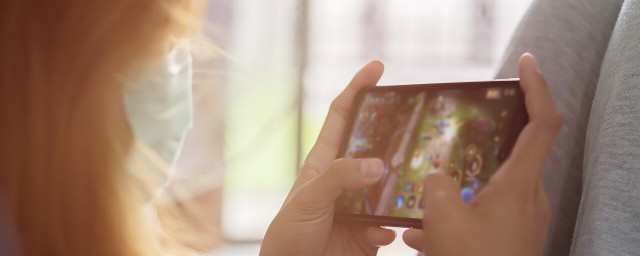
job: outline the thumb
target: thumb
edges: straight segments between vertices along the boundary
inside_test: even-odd
[[[424,191],[425,209],[423,221],[423,229],[427,229],[434,222],[442,221],[446,216],[450,217],[453,213],[457,213],[463,209],[464,204],[460,195],[459,188],[452,177],[443,172],[438,172],[427,175],[424,185]]]
[[[325,210],[330,208],[335,200],[342,194],[345,189],[352,190],[361,189],[371,185],[378,181],[382,174],[384,166],[381,160],[377,159],[339,159],[334,161],[327,171],[303,186],[294,197],[291,203],[302,207],[307,210],[315,209],[320,210]]]

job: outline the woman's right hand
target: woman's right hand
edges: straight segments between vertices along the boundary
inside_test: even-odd
[[[425,210],[423,221],[423,230],[408,229],[403,236],[404,241],[410,246],[430,256],[469,255],[483,256],[542,255],[551,212],[551,208],[541,182],[541,173],[548,153],[562,125],[562,119],[555,107],[543,77],[538,69],[535,59],[531,54],[525,53],[519,60],[520,85],[525,93],[525,101],[530,120],[520,135],[509,158],[500,168],[480,193],[468,204],[463,203],[459,194],[460,189],[451,177],[443,173],[430,174],[424,182]]]

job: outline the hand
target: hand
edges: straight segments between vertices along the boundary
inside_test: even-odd
[[[562,119],[555,108],[545,81],[537,67],[534,57],[527,53],[520,58],[519,69],[522,89],[525,93],[525,101],[530,120],[521,133],[508,160],[502,165],[482,191],[468,205],[464,204],[459,195],[459,188],[452,178],[443,173],[430,174],[425,181],[425,211],[423,221],[423,230],[407,230],[403,236],[404,241],[410,246],[430,256],[465,255],[496,255],[500,256],[525,255],[542,255],[551,211],[547,197],[543,189],[540,176],[548,153],[562,124]]]
[[[353,99],[357,91],[367,86],[375,86],[383,72],[383,64],[378,61],[373,61],[360,70],[346,88],[332,103],[327,118],[317,141],[306,160],[283,206],[271,224],[263,242],[260,255],[375,255],[379,246],[390,244],[395,238],[395,232],[381,227],[351,226],[337,225],[333,223],[334,201],[345,189],[361,189],[374,184],[382,175],[383,163],[378,159],[343,159],[335,160],[339,149],[341,137],[345,128]]]

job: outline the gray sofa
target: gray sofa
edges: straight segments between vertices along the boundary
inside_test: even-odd
[[[559,109],[564,114],[565,124],[546,164],[543,181],[553,208],[553,217],[550,227],[545,255],[640,255],[640,0],[540,0],[533,3],[514,35],[497,76],[498,78],[517,77],[517,59],[521,53],[528,51],[536,55]]]

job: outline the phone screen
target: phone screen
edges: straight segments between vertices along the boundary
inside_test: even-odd
[[[461,188],[460,195],[464,202],[468,202],[479,193],[510,152],[514,141],[526,121],[523,94],[516,80],[504,81],[453,84],[433,86],[425,85],[378,87],[361,92],[356,99],[350,122],[340,155],[345,158],[380,158],[384,163],[384,174],[376,185],[360,191],[347,191],[336,202],[337,212],[350,214],[422,219],[424,209],[423,184],[424,177],[430,173],[443,171],[451,175]]]

